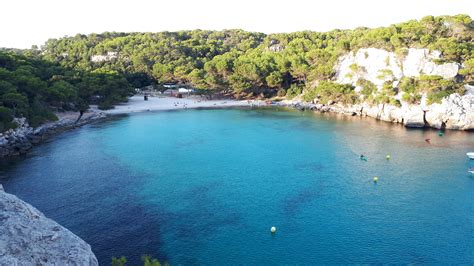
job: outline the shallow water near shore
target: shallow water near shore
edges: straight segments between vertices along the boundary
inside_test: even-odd
[[[474,177],[466,171],[474,162],[467,159],[466,152],[474,151],[474,133],[449,131],[441,138],[435,130],[414,130],[374,120],[271,109],[224,109],[220,110],[185,110],[127,115],[62,134],[51,141],[37,147],[28,156],[1,164],[0,179],[6,191],[22,198],[88,242],[102,265],[109,264],[112,257],[126,256],[131,265],[138,264],[142,255],[147,254],[172,264],[303,264],[326,263],[472,263],[474,259],[473,211]],[[276,234],[270,234],[270,226],[277,226]],[[367,162],[359,160],[360,153],[368,158]],[[371,181],[375,175],[379,177],[378,184]],[[424,141],[431,138],[431,144]]]

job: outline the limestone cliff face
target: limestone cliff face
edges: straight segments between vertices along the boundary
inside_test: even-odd
[[[426,113],[425,118],[428,125],[432,127],[439,128],[445,127],[449,129],[468,130],[474,130],[474,94],[466,93],[465,95],[453,94],[443,99],[441,104],[436,103],[431,105],[423,106]],[[468,92],[470,86],[466,85],[466,89]]]
[[[4,192],[0,184],[0,265],[98,265],[98,262],[89,245],[77,236],[52,220],[45,217],[42,213],[32,206],[13,195]]]
[[[429,106],[424,109],[422,105],[411,105],[405,104],[401,107],[385,104],[371,105],[366,103],[351,105],[350,106],[334,103],[329,105],[305,103],[298,99],[294,100],[284,100],[278,105],[294,107],[301,110],[308,109],[323,112],[328,112],[371,117],[379,120],[396,123],[400,123],[408,127],[429,127],[441,129],[470,130],[474,130],[474,95],[466,95],[461,97],[459,94],[453,94],[443,100],[442,104],[434,104]]]
[[[102,55],[94,55],[90,57],[90,61],[93,62],[104,62],[111,61],[118,58],[118,52],[117,52],[110,51],[106,53],[108,54]]]
[[[394,81],[395,85],[403,77],[418,77],[422,74],[429,75],[439,75],[446,79],[453,79],[458,73],[460,65],[455,62],[440,64],[435,63],[434,60],[440,59],[440,51],[434,51],[431,52],[427,49],[423,49],[409,48],[406,55],[397,55],[393,52],[389,52],[383,49],[369,48],[358,50],[356,53],[352,52],[340,58],[339,63],[335,66],[336,70],[336,81],[343,84],[351,84],[356,86],[359,79],[363,79],[368,80],[380,87],[386,81]],[[353,66],[357,66],[359,69],[355,70]]]
[[[456,62],[439,64],[435,61],[441,58],[441,53],[437,51],[430,51],[426,49],[409,48],[405,54],[401,55],[381,49],[367,48],[353,52],[341,57],[335,67],[336,74],[335,81],[341,84],[352,84],[358,93],[361,89],[357,84],[359,80],[364,79],[374,83],[380,91],[385,82],[391,82],[395,88],[403,77],[418,77],[422,75],[436,75],[448,79],[454,79],[462,65]],[[401,101],[401,107],[385,104],[374,105],[364,104],[347,107],[347,106],[334,105],[329,107],[330,111],[346,113],[356,110],[356,114],[373,117],[385,121],[401,123],[408,127],[425,127],[442,128],[462,130],[474,130],[474,86],[465,85],[466,91],[465,95],[452,94],[444,98],[441,103],[426,105],[426,94],[422,99],[421,104],[415,105],[402,101],[403,92],[399,92],[394,98]]]

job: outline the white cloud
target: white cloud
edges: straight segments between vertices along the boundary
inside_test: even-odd
[[[33,44],[42,44],[49,38],[54,38],[81,33],[112,31],[171,31],[189,29],[207,29],[216,30],[234,28],[268,33],[306,30],[325,31],[337,28],[354,28],[360,26],[374,27],[387,25],[412,19],[418,19],[426,15],[451,15],[463,13],[474,17],[474,0],[468,0],[301,0],[235,0],[229,1],[205,0],[61,0],[3,0],[1,5],[0,28],[0,47],[28,48]]]

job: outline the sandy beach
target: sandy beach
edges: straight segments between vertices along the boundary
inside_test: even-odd
[[[246,100],[241,101],[235,100],[206,100],[196,97],[183,98],[167,97],[149,97],[147,102],[144,100],[143,96],[131,96],[128,102],[122,104],[116,105],[114,109],[101,111],[106,114],[124,114],[128,113],[141,112],[165,110],[187,109],[198,108],[222,108],[227,107],[250,106],[263,106],[267,104],[263,101],[253,100],[248,101]],[[96,107],[91,108],[95,109]]]

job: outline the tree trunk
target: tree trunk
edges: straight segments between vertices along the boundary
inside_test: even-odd
[[[84,111],[80,110],[80,113],[76,121],[75,120],[75,124],[79,122],[79,121],[82,117],[84,113]]]

